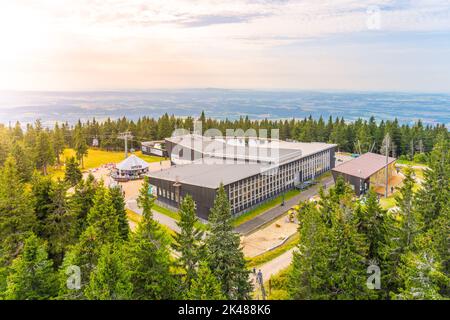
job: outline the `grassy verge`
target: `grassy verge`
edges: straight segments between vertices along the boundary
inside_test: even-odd
[[[277,274],[271,277],[269,281],[264,284],[267,291],[269,300],[285,300],[289,299],[289,295],[286,289],[288,286],[289,279],[289,275],[291,271],[291,267],[290,266],[285,269],[281,271]]]
[[[291,271],[291,265],[270,278],[270,280],[265,282],[264,285],[268,300],[289,300],[289,295],[286,288],[288,287],[289,278],[289,274]],[[261,294],[261,290],[259,286],[254,287],[253,298],[256,299],[261,299],[262,295]]]
[[[250,268],[256,267],[263,264],[276,258],[287,251],[293,248],[298,244],[299,240],[299,235],[300,234],[296,233],[282,245],[270,251],[268,251],[262,254],[252,258],[248,258],[247,261],[247,266]]]
[[[404,165],[417,166],[427,166],[427,164],[425,163],[416,162],[409,160],[402,160],[398,159],[397,158],[396,163]]]
[[[130,222],[136,226],[138,225],[142,218],[142,216],[133,211],[129,209],[126,209],[127,215],[128,218]],[[175,233],[174,231],[164,225],[160,224],[161,228],[169,235],[171,236],[170,239],[172,240]]]
[[[152,209],[173,219],[177,221],[181,220],[180,219],[178,212],[173,211],[164,207],[160,206],[154,203]],[[204,224],[200,222],[195,223],[195,227],[199,229],[204,231],[207,229],[207,225]]]
[[[236,227],[252,219],[268,210],[269,210],[281,204],[282,202],[282,195],[281,195],[269,201],[264,203],[249,211],[233,219],[232,223],[234,227]],[[285,201],[286,201],[301,193],[296,188],[285,193]],[[287,211],[290,208],[286,208]]]

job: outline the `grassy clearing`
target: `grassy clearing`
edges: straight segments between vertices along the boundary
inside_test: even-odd
[[[249,211],[233,219],[232,223],[234,227],[236,227],[252,219],[268,210],[269,210],[281,204],[283,196],[281,195],[269,201],[264,203]],[[301,193],[296,188],[285,193],[284,197],[286,201]],[[290,208],[286,208],[287,211]]]
[[[125,159],[124,152],[112,151],[108,151],[92,148],[88,149],[88,155],[84,159],[84,166],[83,170],[87,170],[99,167],[105,164],[110,163],[118,163]],[[150,162],[158,162],[164,160],[164,158],[155,156],[143,155],[141,151],[133,153],[145,161]],[[55,178],[62,178],[64,175],[64,167],[59,168],[55,166],[55,167],[49,169],[49,173]],[[66,148],[60,158],[62,163],[67,159],[75,156],[75,150],[70,148]]]
[[[287,240],[284,244],[270,251],[268,251],[262,254],[252,258],[248,258],[247,261],[247,266],[250,268],[256,267],[263,264],[276,258],[287,251],[295,247],[299,242],[299,234],[295,233],[292,237]]]

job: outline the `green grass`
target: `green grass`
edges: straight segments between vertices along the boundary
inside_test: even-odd
[[[269,210],[281,204],[282,202],[282,195],[268,201],[245,213],[233,219],[232,223],[234,227],[236,227],[254,218],[268,210]],[[285,193],[285,201],[286,201],[301,193],[296,188]],[[286,211],[290,208],[286,207]]]
[[[270,300],[285,300],[289,299],[289,295],[286,288],[288,287],[289,277],[290,271],[291,273],[292,267],[290,266],[283,270],[282,270],[277,274],[271,277],[270,280],[265,282],[264,285],[268,294],[267,299]]]
[[[422,163],[416,162],[409,160],[402,160],[398,159],[397,158],[396,163],[404,165],[417,166],[424,166],[428,165],[426,163]]]
[[[84,166],[83,170],[87,170],[99,167],[105,164],[110,163],[119,163],[125,159],[124,152],[114,151],[108,151],[92,148],[88,149],[88,155],[84,159]],[[145,161],[150,162],[159,162],[165,158],[154,156],[145,155],[140,151],[133,153]],[[59,168],[55,166],[55,167],[49,169],[49,174],[54,178],[62,178],[64,175],[64,168],[62,167]],[[62,163],[64,163],[66,159],[75,156],[75,150],[70,148],[66,148],[60,158]]]
[[[181,220],[180,219],[180,217],[179,213],[166,208],[158,205],[154,203],[152,209],[173,219],[177,221]],[[201,230],[206,231],[207,229],[207,225],[203,223],[199,222],[198,221],[195,225],[195,227]]]
[[[142,216],[133,211],[129,209],[126,209],[128,219],[137,225],[138,225],[142,218]],[[170,236],[170,240],[172,240],[175,234],[175,232],[166,226],[161,224],[159,224],[162,229],[163,230]]]
[[[299,234],[295,233],[292,237],[287,240],[284,244],[280,246],[275,249],[268,251],[262,254],[252,258],[248,258],[247,261],[247,265],[250,269],[251,268],[259,266],[276,258],[287,251],[295,247],[299,242]]]
[[[380,198],[380,206],[384,209],[386,210],[391,208],[395,206],[396,205],[396,201],[395,200],[394,195],[390,195],[392,196],[385,198],[384,197]]]

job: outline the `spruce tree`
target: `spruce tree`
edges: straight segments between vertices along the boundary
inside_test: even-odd
[[[135,231],[130,238],[127,246],[128,250],[127,258],[128,268],[131,272],[131,279],[133,286],[133,299],[143,300],[176,299],[181,293],[178,288],[177,281],[170,269],[172,265],[170,254],[170,240],[157,222],[153,218],[152,212],[153,198],[149,193],[149,185],[148,178],[146,177],[140,190],[138,200],[138,204],[142,210],[142,219],[139,223]]]
[[[384,227],[383,223],[386,212],[381,207],[379,203],[377,194],[373,190],[369,190],[366,197],[363,205],[359,208],[356,211],[359,220],[358,227],[359,232],[365,235],[368,243],[368,259],[380,261],[380,247],[384,240]]]
[[[299,241],[298,250],[293,253],[292,270],[289,276],[289,282],[288,290],[289,294],[292,299],[329,299],[328,284],[329,268],[331,249],[327,241],[330,237],[329,229],[317,208],[313,203],[308,202],[301,205],[299,212],[301,212],[299,224],[299,233],[300,237]]]
[[[33,234],[26,239],[22,254],[13,261],[7,281],[6,299],[23,300],[32,300],[49,299],[56,296],[57,291],[56,278],[52,266],[52,262],[48,257],[44,244]]]
[[[80,236],[79,241],[71,247],[66,256],[60,269],[60,280],[61,278],[60,296],[64,298],[77,299],[82,299],[86,298],[84,291],[87,286],[90,276],[96,266],[103,246],[109,244],[113,245],[121,242],[118,226],[117,217],[109,192],[103,185],[97,186],[92,205],[87,216],[87,226]],[[75,265],[79,267],[82,275],[81,284],[81,290],[72,290],[66,287],[65,279],[67,279],[66,272],[71,265]]]
[[[33,206],[30,194],[22,183],[17,180],[18,173],[15,161],[13,157],[9,156],[4,165],[0,170],[0,263],[7,266],[13,259],[17,257],[21,250],[25,239],[28,237],[30,232],[36,228],[36,221],[33,210]]]
[[[403,186],[399,190],[395,197],[396,202],[398,209],[390,212],[385,220],[385,238],[381,253],[382,257],[383,281],[386,293],[389,294],[397,291],[400,284],[397,275],[397,270],[401,262],[402,255],[409,251],[414,251],[414,241],[421,231],[423,227],[422,218],[420,214],[416,209],[414,205],[414,180],[412,176],[412,170],[407,168],[403,182]]]
[[[48,166],[54,164],[55,156],[54,151],[52,146],[52,142],[48,132],[41,130],[37,135],[36,143],[34,146],[36,168],[42,170],[43,175],[47,175]]]
[[[234,232],[231,222],[231,218],[230,205],[222,183],[218,190],[214,203],[209,216],[210,224],[210,232],[205,240],[206,254],[206,258],[209,266],[214,276],[218,279],[221,284],[223,294],[229,299],[249,299],[252,289],[252,285],[249,280],[249,272],[246,267],[246,263],[240,245],[240,240],[239,235]]]
[[[22,142],[18,141],[13,143],[10,151],[16,162],[19,177],[22,182],[29,182],[32,176],[34,168],[34,165],[32,157],[30,154],[33,153]]]
[[[72,225],[74,220],[73,216],[68,207],[67,198],[67,188],[64,182],[59,180],[55,183],[54,183],[50,192],[50,196],[51,202],[49,206],[49,211],[47,217],[45,218],[43,230],[44,232],[44,239],[46,239],[48,243],[49,256],[53,259],[55,266],[59,267],[62,262],[65,252],[69,244],[73,243]]]
[[[328,246],[332,249],[330,257],[330,267],[328,272],[329,286],[329,298],[342,300],[355,299],[366,299],[375,298],[376,293],[368,289],[366,285],[367,271],[367,244],[365,243],[363,235],[358,232],[353,207],[345,206],[336,206],[332,216],[333,219],[328,242]]]
[[[95,229],[100,241],[104,243],[113,243],[119,239],[119,227],[118,220],[111,196],[107,188],[102,185],[98,186],[93,200],[93,204],[87,216],[87,224]]]
[[[225,296],[222,292],[221,284],[214,276],[206,263],[202,262],[199,267],[195,278],[192,278],[189,288],[184,297],[185,299],[194,300],[224,300]]]
[[[424,170],[424,180],[416,196],[417,199],[416,204],[423,216],[426,230],[432,226],[433,222],[450,203],[450,145],[448,133],[442,133],[437,137],[437,141],[429,157],[429,167]]]
[[[130,280],[130,271],[126,268],[121,247],[108,244],[102,247],[100,255],[95,270],[91,273],[89,283],[85,290],[85,294],[88,299],[95,300],[121,300],[130,299],[132,295],[132,284]]]
[[[50,194],[54,183],[51,177],[45,176],[35,170],[31,182],[31,188],[34,210],[38,225],[36,229],[36,234],[41,237],[44,235],[44,225],[49,213],[49,209],[52,201]]]
[[[75,130],[74,139],[74,148],[76,153],[76,157],[79,162],[80,160],[81,166],[83,169],[84,167],[84,157],[87,156],[88,152],[88,146],[85,138],[82,131],[81,125],[80,123],[76,126]]]
[[[109,192],[112,200],[113,206],[117,215],[119,232],[120,235],[123,240],[127,240],[130,233],[130,229],[128,221],[127,214],[125,207],[125,202],[124,195],[120,187],[116,186],[109,189]]]
[[[66,163],[64,180],[71,186],[75,186],[76,185],[82,180],[83,176],[78,163],[75,158],[76,157],[70,157],[67,161]]]
[[[402,255],[397,270],[397,274],[399,287],[395,292],[391,292],[391,299],[412,300],[440,300],[444,298],[446,291],[441,289],[449,286],[450,278],[443,271],[442,265],[439,259],[435,259],[440,256],[434,251],[432,243],[434,239],[425,234],[418,236],[415,240],[415,246],[416,250],[410,250]]]
[[[87,215],[89,211],[93,205],[93,201],[97,188],[97,184],[94,178],[90,173],[86,180],[81,180],[75,187],[74,193],[70,196],[69,201],[69,205],[71,213],[74,217],[75,221],[73,225],[73,234],[75,239],[78,239],[79,237],[87,227]]]
[[[65,143],[64,138],[64,134],[62,130],[59,126],[57,122],[54,127],[53,133],[53,137],[52,142],[54,154],[56,157],[58,166],[60,163],[60,156],[63,152]]]
[[[176,223],[180,228],[180,233],[175,234],[173,247],[180,255],[178,262],[185,272],[184,283],[187,290],[189,289],[191,282],[196,276],[198,263],[201,258],[203,248],[201,243],[203,235],[203,232],[195,227],[196,223],[198,223],[198,219],[196,215],[196,209],[194,201],[190,195],[186,195],[180,205],[179,214],[181,219]]]

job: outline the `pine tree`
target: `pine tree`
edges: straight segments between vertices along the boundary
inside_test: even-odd
[[[56,280],[52,265],[52,261],[48,259],[46,248],[36,236],[33,234],[26,239],[22,254],[13,261],[10,272],[7,279],[6,299],[23,300],[27,300],[48,299],[55,296],[57,292]]]
[[[202,248],[201,243],[203,235],[203,232],[195,227],[196,223],[198,223],[198,219],[196,215],[196,209],[194,201],[190,195],[186,195],[180,205],[179,216],[180,214],[180,219],[177,223],[181,231],[175,235],[174,240],[173,248],[180,254],[179,263],[185,272],[184,284],[188,290],[192,281],[196,276],[198,264],[202,254]]]
[[[64,180],[69,183],[70,186],[74,186],[78,184],[82,179],[83,176],[78,163],[75,158],[76,157],[72,157],[68,159],[66,163]]]
[[[112,200],[113,206],[117,215],[119,232],[120,235],[123,240],[127,240],[129,236],[130,230],[128,221],[127,214],[125,207],[125,202],[124,195],[120,187],[115,187],[109,188],[109,192]]]
[[[222,291],[220,282],[215,278],[208,266],[205,262],[202,262],[199,267],[197,273],[197,277],[192,279],[188,290],[184,298],[191,300],[224,300],[225,297]]]
[[[209,217],[211,230],[205,241],[206,253],[206,258],[209,266],[214,276],[218,279],[221,284],[223,294],[229,299],[249,299],[252,290],[252,286],[249,280],[249,274],[240,245],[240,239],[238,234],[234,233],[231,221],[230,205],[222,183],[219,188],[212,208]]]
[[[85,294],[88,299],[95,300],[119,300],[130,299],[132,294],[132,284],[130,280],[130,272],[125,265],[121,247],[108,244],[108,245],[103,246],[95,270],[91,273],[89,283],[85,290]]]
[[[153,218],[152,211],[153,199],[149,193],[149,185],[148,178],[145,178],[138,197],[138,205],[143,209],[142,218],[127,244],[128,250],[127,258],[128,268],[131,272],[131,279],[133,286],[133,299],[146,300],[172,299],[176,298],[181,294],[178,289],[177,282],[170,270],[172,264],[170,260],[170,241],[165,233]]]

